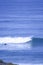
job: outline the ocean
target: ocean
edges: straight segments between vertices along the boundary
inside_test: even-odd
[[[4,44],[0,44],[0,59],[1,59],[6,62],[10,62],[15,63],[21,65],[43,65],[43,38],[31,38],[33,39],[29,42],[23,43],[18,43],[12,44],[14,43],[8,44],[7,42],[6,46],[4,42]]]
[[[43,65],[43,1],[41,0],[0,0],[0,59],[1,59],[5,62],[10,62],[15,63],[19,65]]]

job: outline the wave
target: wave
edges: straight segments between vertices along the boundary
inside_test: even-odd
[[[27,42],[30,42],[32,39],[31,35],[30,37],[0,37],[0,50],[22,50],[31,49],[31,44],[29,43],[28,45]],[[25,43],[26,43],[26,44],[25,45]]]
[[[32,46],[35,46],[33,47],[38,46],[43,46],[43,38],[39,38],[35,37],[37,38],[32,38]]]
[[[0,43],[24,43],[32,40],[32,37],[0,37]]]
[[[31,40],[31,43],[35,45],[36,43],[36,45],[41,44],[39,45],[43,44],[43,38],[33,37],[34,36],[31,36],[27,37],[0,37],[0,44],[3,43],[1,44],[8,43],[29,43]]]
[[[8,48],[13,49],[14,49],[15,46],[15,49],[30,49],[36,47],[34,48],[38,47],[43,48],[43,38],[39,38],[31,36],[29,37],[0,37],[0,44],[9,44],[7,45],[6,46],[7,50]],[[2,48],[1,45],[0,47]],[[3,47],[5,48],[5,46]]]

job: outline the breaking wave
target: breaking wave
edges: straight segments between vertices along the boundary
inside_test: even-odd
[[[29,37],[0,37],[0,49],[1,49],[14,50],[12,49],[17,50],[23,50],[21,49],[25,50],[27,49],[38,48],[36,47],[40,48],[43,48],[43,38],[39,38],[35,37],[37,38],[31,36]]]
[[[0,37],[0,43],[24,43],[32,40],[32,37]]]
[[[32,39],[32,37],[0,37],[0,49],[3,50],[23,50],[30,49],[31,48],[31,44],[29,43],[28,45],[27,42],[30,42]],[[25,43],[26,43],[26,44],[25,45]]]

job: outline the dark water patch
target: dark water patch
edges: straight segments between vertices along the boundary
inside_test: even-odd
[[[33,38],[32,41],[32,46],[43,46],[43,38]]]

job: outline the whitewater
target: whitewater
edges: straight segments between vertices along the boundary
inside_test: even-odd
[[[32,37],[0,37],[0,43],[24,43],[32,40]]]

